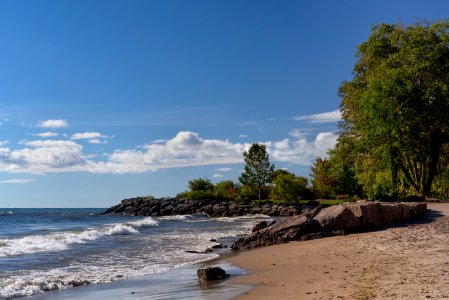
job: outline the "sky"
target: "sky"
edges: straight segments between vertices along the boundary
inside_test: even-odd
[[[449,12],[447,1],[427,0],[329,1],[240,1],[178,0],[156,1],[71,0],[63,1],[0,0],[0,207],[109,207],[128,197],[151,195],[158,197],[173,196],[187,189],[188,180],[203,177],[212,181],[237,180],[243,168],[243,152],[254,142],[266,144],[270,158],[277,168],[283,168],[298,175],[309,177],[311,164],[316,156],[324,156],[335,144],[338,137],[339,105],[338,89],[342,81],[351,79],[357,46],[369,37],[372,26],[381,23],[412,23],[419,19],[435,20],[448,18]]]

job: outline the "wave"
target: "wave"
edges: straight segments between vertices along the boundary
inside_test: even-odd
[[[167,216],[159,217],[159,219],[164,220],[169,220],[182,221],[187,220],[192,218],[192,215],[174,215],[170,216]]]
[[[85,243],[106,236],[138,234],[139,233],[138,229],[142,228],[158,226],[158,222],[149,217],[137,221],[105,225],[101,227],[93,229],[88,229],[80,231],[76,231],[58,232],[45,235],[39,235],[27,236],[15,239],[0,239],[0,257],[20,255],[42,252],[62,251],[68,249],[72,245]]]
[[[128,278],[163,272],[183,265],[203,262],[218,257],[218,254],[189,254],[181,251],[164,254],[169,257],[165,257],[163,252],[161,258],[167,263],[163,264],[150,264],[145,261],[135,257],[132,260],[134,267],[125,267],[116,266],[105,268],[99,268],[95,266],[84,266],[75,272],[71,272],[70,268],[64,268],[38,272],[34,271],[28,274],[10,278],[0,281],[0,299],[9,299],[40,294],[49,291],[62,290],[67,288],[95,284],[107,283],[123,279]],[[182,256],[182,262],[177,260]]]
[[[13,214],[13,211],[0,211],[0,216],[9,216]]]

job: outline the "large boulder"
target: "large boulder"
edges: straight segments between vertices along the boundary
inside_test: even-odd
[[[199,269],[197,270],[197,274],[199,279],[203,281],[221,280],[227,278],[228,276],[225,271],[222,268],[218,267],[211,267],[213,268]]]
[[[255,248],[277,244],[285,243],[290,241],[299,240],[301,237],[311,233],[320,231],[320,227],[316,221],[303,215],[300,215],[285,219],[280,222],[266,228],[253,233],[247,237],[238,240],[230,247],[234,250],[241,250]]]
[[[359,221],[361,226],[368,229],[382,227],[385,225],[381,217],[381,204],[379,203],[368,201],[359,201],[359,202],[347,204],[346,206],[354,215]]]
[[[321,210],[314,218],[319,224],[323,229],[323,231],[331,231],[342,230],[346,232],[352,232],[358,230],[360,227],[360,223],[358,219],[354,215],[350,209],[343,205],[333,205],[335,206],[328,207]]]
[[[399,223],[401,223],[405,221],[402,217],[402,211],[401,206],[403,205],[396,203],[382,203],[381,206],[381,217],[384,226],[387,226]]]

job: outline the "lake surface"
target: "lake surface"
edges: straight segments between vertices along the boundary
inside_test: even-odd
[[[209,218],[205,216],[194,215],[163,217],[132,217],[113,215],[98,215],[105,209],[89,209],[0,209],[0,298],[5,299],[17,297],[43,294],[52,297],[50,291],[63,290],[74,286],[89,285],[91,290],[100,290],[103,285],[107,289],[123,279],[127,282],[138,282],[144,278],[150,278],[147,284],[154,284],[154,288],[145,290],[146,296],[151,298],[151,293],[160,294],[162,285],[167,290],[176,282],[182,282],[188,269],[189,284],[192,285],[193,264],[214,259],[220,255],[216,252],[205,254],[187,253],[188,250],[201,252],[218,243],[209,241],[216,238],[219,243],[230,244],[235,237],[249,233],[253,225],[263,220],[271,220],[266,216],[259,215],[228,218]],[[190,291],[195,288],[189,286]]]

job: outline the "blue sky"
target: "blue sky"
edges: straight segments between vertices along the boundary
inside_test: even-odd
[[[271,158],[277,167],[308,177],[311,161],[334,145],[338,132],[339,107],[338,88],[341,82],[351,78],[356,46],[368,38],[372,25],[380,23],[411,23],[418,19],[434,20],[448,17],[449,7],[446,1],[244,1],[97,1],[30,1],[0,1],[0,207],[105,207],[115,204],[123,198],[141,195],[172,196],[186,189],[188,180],[204,176],[215,181],[227,179],[237,180],[242,168],[242,153],[253,141],[266,143]]]

